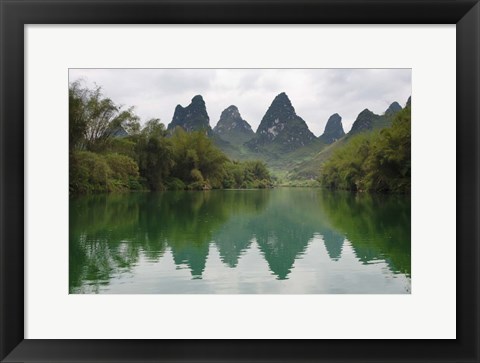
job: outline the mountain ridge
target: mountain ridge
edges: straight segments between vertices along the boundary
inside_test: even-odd
[[[220,118],[213,130],[216,134],[224,140],[229,142],[234,145],[240,145],[254,137],[255,134],[251,127],[249,123],[242,118],[237,106],[231,105],[222,111]]]
[[[172,120],[167,126],[167,130],[171,132],[177,127],[182,127],[186,132],[199,131],[205,131],[208,136],[213,136],[213,131],[209,123],[210,119],[206,109],[206,104],[201,95],[197,95],[192,98],[191,102],[188,106],[184,107],[179,104],[176,106]]]
[[[342,123],[342,117],[337,113],[330,116],[325,127],[324,132],[319,138],[319,139],[327,144],[330,144],[336,141],[345,135]]]
[[[307,124],[301,117],[297,115],[294,107],[287,94],[283,91],[275,97],[263,117],[255,133],[248,122],[243,119],[237,106],[231,105],[223,110],[215,127],[211,128],[207,111],[206,104],[201,95],[194,96],[190,104],[185,107],[177,105],[171,122],[167,127],[171,133],[175,127],[181,127],[188,132],[204,130],[214,143],[218,147],[232,160],[238,160],[257,159],[262,160],[280,175],[288,175],[303,178],[315,178],[314,173],[333,150],[348,142],[351,137],[360,133],[381,129],[390,125],[394,115],[403,109],[396,101],[391,103],[383,115],[378,115],[366,108],[358,114],[349,132],[345,133],[342,122],[342,117],[337,113],[332,114],[327,121],[323,134],[317,137],[311,132]],[[406,106],[411,104],[410,96]]]
[[[285,152],[292,151],[308,144],[316,139],[315,135],[310,131],[307,124],[301,117],[297,115],[293,106],[286,93],[282,92],[276,96],[267,110],[260,123],[253,139],[245,144],[253,151],[258,151],[266,147],[273,145],[280,150]]]

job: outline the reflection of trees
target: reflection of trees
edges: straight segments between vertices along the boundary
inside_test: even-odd
[[[141,209],[139,225],[144,234],[149,236],[150,240],[159,241],[171,248],[174,260],[177,265],[186,264],[194,276],[200,276],[205,268],[205,263],[208,255],[209,243],[212,237],[212,231],[224,222],[227,216],[220,206],[215,206],[211,199],[211,192],[166,192],[164,193],[146,194]]]
[[[410,277],[411,267],[411,241],[410,232],[411,226],[410,199],[404,196],[369,194],[354,194],[343,192],[320,191],[321,204],[332,226],[341,233],[345,235],[351,243],[357,257],[364,263],[380,259],[385,260],[393,272],[405,273]]]
[[[138,260],[138,246],[127,242],[134,238],[136,222],[138,217],[138,204],[132,199],[126,200],[121,196],[109,196],[103,195],[83,198],[70,201],[70,213],[69,270],[70,287],[80,287],[83,281],[88,281],[91,286],[108,284],[111,273],[126,271]],[[87,229],[81,228],[88,225]]]
[[[201,277],[204,272],[211,242],[216,244],[222,262],[231,267],[236,267],[240,257],[251,246],[252,240],[256,239],[260,250],[273,274],[279,279],[287,279],[295,262],[304,252],[315,233],[322,235],[329,258],[337,261],[341,256],[344,238],[349,239],[358,258],[365,263],[379,259],[386,260],[392,271],[410,274],[410,204],[406,197],[361,195],[328,192],[315,189],[278,189],[272,190],[141,193],[84,197],[70,201],[70,290],[74,291],[87,285],[97,291],[101,285],[108,284],[113,275],[128,271],[142,259],[157,263],[169,247],[176,265],[187,265],[193,277]]]
[[[158,261],[163,255],[168,245],[171,250],[175,264],[188,266],[193,276],[201,276],[205,268],[210,242],[215,239],[223,261],[230,266],[235,266],[242,251],[246,249],[251,238],[247,238],[247,243],[242,239],[227,239],[227,232],[220,227],[234,223],[236,216],[254,215],[264,207],[268,197],[267,190],[247,196],[245,191],[214,192],[175,192],[93,196],[72,200],[70,208],[70,284],[72,290],[84,284],[108,284],[110,277],[115,273],[127,271],[138,262],[141,252],[148,261]]]

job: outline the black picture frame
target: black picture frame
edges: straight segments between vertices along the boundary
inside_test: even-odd
[[[48,0],[0,0],[1,30],[1,96],[0,221],[1,290],[0,295],[0,358],[2,362],[115,362],[201,362],[301,362],[305,361],[336,362],[479,362],[479,189],[479,154],[480,6],[477,0],[404,0],[368,0],[364,1],[352,0],[286,0],[274,1],[232,0],[162,1],[154,0],[128,1]],[[24,339],[24,141],[24,28],[25,24],[156,24],[160,23],[214,24],[456,24],[457,97],[456,141],[457,179],[457,256],[457,339],[451,340],[202,340],[28,340]],[[438,324],[442,324],[442,317],[438,316]]]

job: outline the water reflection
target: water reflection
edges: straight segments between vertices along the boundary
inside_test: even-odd
[[[176,268],[162,273],[158,278],[175,284],[186,279],[178,271],[188,269],[191,281],[204,279],[207,265],[216,266],[217,260],[230,269],[238,269],[240,278],[248,273],[255,281],[273,283],[292,279],[299,260],[314,261],[303,273],[321,272],[333,268],[318,257],[318,264],[309,246],[321,239],[330,263],[339,263],[343,258],[344,243],[349,243],[359,266],[383,262],[392,276],[399,274],[410,278],[410,201],[405,197],[358,195],[328,192],[317,189],[280,188],[273,190],[255,190],[146,193],[81,197],[70,201],[70,293],[108,292],[114,279],[129,277],[134,285],[137,274],[148,266],[167,266],[172,259]],[[247,253],[254,253],[262,258],[246,271],[240,269],[239,262]],[[217,270],[216,283],[229,284],[228,278],[222,279],[220,266]],[[145,287],[136,291],[148,292],[154,282],[137,281]],[[262,272],[262,261],[266,261],[269,273]]]
[[[409,197],[394,195],[380,195],[341,193],[333,193],[322,190],[322,206],[330,223],[331,227],[350,241],[357,257],[365,264],[378,260],[385,260],[394,273],[403,273],[410,277],[411,269],[410,244],[411,222],[410,201]]]
[[[344,236],[332,230],[327,229],[323,231],[323,239],[325,247],[330,258],[334,261],[338,261],[341,257],[343,246],[345,238]]]

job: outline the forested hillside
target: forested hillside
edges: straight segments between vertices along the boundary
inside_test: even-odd
[[[365,133],[355,136],[347,143],[333,152],[331,156],[323,165],[320,172],[320,180],[323,186],[334,189],[342,189],[354,191],[373,191],[403,193],[410,192],[411,186],[411,108],[408,104],[406,108],[396,113],[391,126],[373,133]]]
[[[88,89],[79,82],[74,82],[69,87],[69,194],[79,194],[141,190],[189,189],[198,190],[217,188],[263,188],[272,186],[272,180],[266,165],[260,161],[235,162],[230,160],[221,150],[217,148],[204,130],[187,132],[181,127],[171,127],[169,133],[159,119],[151,119],[142,126],[133,108],[124,109],[113,101],[103,96],[101,88]],[[198,104],[204,102],[197,99]],[[185,111],[178,109],[180,114]],[[192,121],[193,128],[196,123]]]
[[[324,163],[329,160],[333,153],[347,145],[354,139],[356,135],[367,135],[379,131],[392,125],[393,120],[397,114],[402,108],[397,102],[393,102],[382,115],[378,115],[367,109],[365,109],[359,113],[350,130],[347,134],[326,145],[306,159],[299,162],[290,169],[286,177],[293,180],[312,179],[318,179]],[[325,139],[329,125],[328,122],[324,134],[319,139]],[[410,97],[407,102],[406,107],[410,106]]]

